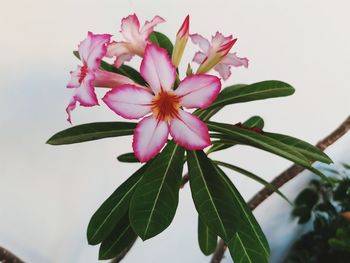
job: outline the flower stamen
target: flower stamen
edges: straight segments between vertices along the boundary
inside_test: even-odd
[[[181,105],[180,104],[180,97],[173,92],[171,91],[164,91],[162,90],[159,94],[154,97],[151,104],[151,108],[155,117],[159,120],[166,121],[168,121],[176,117],[178,117],[178,113]]]

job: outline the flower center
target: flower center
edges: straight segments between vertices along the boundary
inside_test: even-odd
[[[156,95],[152,101],[151,106],[151,108],[154,114],[158,120],[167,121],[168,121],[178,116],[178,112],[180,108],[180,99],[177,95],[170,91],[162,91],[157,95]]]
[[[88,67],[86,64],[82,67],[81,66],[80,72],[79,81],[80,85],[88,73]]]

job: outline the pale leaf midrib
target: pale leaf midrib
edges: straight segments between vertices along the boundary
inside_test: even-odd
[[[226,238],[227,235],[226,230],[217,210],[210,192],[207,185],[206,181],[205,181],[203,173],[197,157],[197,155],[194,151],[193,154],[195,158],[196,163],[201,176],[200,176],[203,182],[208,194],[213,207],[216,214],[220,222],[220,224],[222,228],[223,232]]]
[[[144,236],[147,236],[147,234],[150,224],[151,221],[155,210],[155,207],[158,202],[159,196],[161,191],[163,187],[164,182],[171,165],[172,165],[173,159],[178,147],[178,145],[176,144],[172,153],[166,169],[162,181],[156,196],[155,201],[152,207],[148,222],[147,223],[144,233]]]

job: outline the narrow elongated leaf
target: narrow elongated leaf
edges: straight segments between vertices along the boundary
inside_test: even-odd
[[[237,206],[232,198],[230,193],[225,186],[219,175],[215,170],[213,165],[203,151],[187,151],[187,159],[188,165],[190,186],[193,200],[196,208],[202,221],[215,233],[227,242],[232,239],[237,230],[240,226],[239,224],[240,220],[237,211]]]
[[[256,128],[263,129],[264,125],[264,121],[261,117],[257,116],[254,116],[250,118],[243,123],[243,126],[249,128]],[[212,147],[207,151],[207,154],[217,151],[223,150],[231,147],[235,145],[234,143],[229,143],[217,142],[219,143],[214,143]]]
[[[318,148],[306,142],[296,138],[289,136],[281,134],[264,132],[264,135],[279,141],[292,147],[299,152],[310,159],[311,160],[317,160],[328,164],[332,163],[332,160],[322,151]]]
[[[165,35],[159,32],[155,31],[149,36],[149,37],[152,43],[166,49],[170,57],[172,56],[173,49],[173,45],[169,38]]]
[[[206,121],[214,114],[208,113],[213,110],[211,109],[218,108],[222,109],[224,106],[232,104],[266,99],[272,98],[281,97],[292,95],[295,91],[293,87],[288,84],[284,82],[274,80],[264,81],[248,85],[243,85],[243,84],[231,86],[226,88],[221,92],[217,98],[207,109],[199,110],[195,111],[195,115],[199,116]],[[206,117],[209,115],[209,118]]]
[[[272,190],[278,194],[290,204],[292,205],[288,198],[273,185],[262,178],[244,169],[234,165],[227,163],[219,161],[215,161],[213,162],[219,165],[240,173],[260,183],[270,190]]]
[[[295,91],[293,87],[288,84],[284,82],[273,80],[264,81],[248,85],[240,86],[235,86],[231,89],[225,89],[225,92],[220,93],[217,99],[211,104],[209,108],[221,107],[226,105],[245,102],[280,97],[292,95]]]
[[[130,201],[133,194],[135,190],[137,185],[141,179],[143,174],[146,170],[149,165],[147,164],[139,169],[112,193],[112,194],[100,207],[94,214],[91,219],[88,226],[87,235],[88,241],[90,245],[95,245],[103,241],[111,232],[117,223],[118,223],[128,210]]]
[[[126,212],[123,217],[117,224],[107,238],[102,241],[99,251],[99,259],[102,260],[111,259],[116,257],[122,253],[130,247],[136,241],[137,237],[136,233],[133,230],[131,226],[129,221],[128,212]]]
[[[195,110],[193,114],[197,116],[204,121],[207,121],[224,107],[222,106],[218,107],[212,107],[209,109],[199,109]],[[224,94],[229,91],[236,88],[243,88],[243,87],[248,85],[244,84],[236,84],[231,86],[230,86],[223,89],[220,94]]]
[[[173,142],[169,142],[163,150],[153,161],[143,175],[142,179],[139,183],[130,203],[130,212],[129,210],[130,221],[135,232],[144,240],[148,239],[158,234],[168,227],[172,221],[176,211],[178,203],[178,197],[182,176],[184,152],[183,148]]]
[[[267,151],[285,158],[311,171],[322,178],[330,183],[332,183],[323,173],[316,169],[311,166],[311,160],[301,153],[294,148],[275,139],[264,135],[265,134],[258,133],[232,125],[220,123],[207,122],[208,129],[213,131],[222,133],[219,137],[224,140],[229,142],[231,139],[233,143],[237,143],[245,145],[248,145]]]
[[[133,131],[136,126],[136,123],[126,122],[101,122],[99,123],[91,123],[79,125],[75,126],[59,132],[52,136],[47,142],[48,144],[53,145],[60,145],[78,143],[88,141],[101,139],[111,137],[123,136],[128,135],[132,135]]]
[[[241,144],[248,145],[270,152],[283,157],[292,161],[305,167],[310,167],[309,160],[305,156],[301,154],[293,148],[272,138],[263,135],[255,132],[232,125],[224,124],[220,123],[208,122],[207,124],[209,129],[213,131],[223,133],[222,138],[226,140],[232,140]]]
[[[227,244],[229,248],[231,255],[235,262],[250,263],[267,263],[270,254],[270,250],[268,242],[264,234],[254,216],[243,198],[233,184],[225,174],[217,165],[213,164],[216,172],[220,177],[224,184],[226,188],[231,193],[230,198],[236,203],[237,207],[237,213],[239,213],[240,224],[237,232],[231,240]]]
[[[210,230],[208,226],[204,224],[202,220],[198,216],[198,240],[199,246],[201,250],[204,255],[208,255],[212,254],[215,250],[217,245],[217,236],[214,232]]]
[[[102,60],[100,65],[101,69],[123,75],[130,78],[131,79],[137,83],[141,85],[146,85],[146,83],[138,71],[131,67],[127,65],[122,65],[121,67],[117,68],[115,66],[108,63]],[[79,60],[80,58],[78,51],[74,51],[73,53]]]
[[[129,152],[131,153],[126,153],[119,156],[116,158],[121,162],[134,163],[138,163],[139,161],[133,152]]]

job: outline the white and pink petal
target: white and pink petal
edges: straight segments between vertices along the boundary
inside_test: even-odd
[[[154,96],[145,88],[143,88],[133,85],[126,84],[118,87],[118,88],[110,90],[102,99],[106,104],[109,108],[119,115],[127,119],[138,119],[142,117],[151,112],[151,103]]]
[[[137,126],[134,131],[133,142],[132,146],[136,157],[137,157],[140,162],[147,162],[158,154],[165,144],[168,138],[169,132],[169,126],[167,122],[158,120],[152,115],[141,120]]]
[[[143,58],[140,69],[140,72],[142,76],[147,82],[155,94],[158,94],[162,90],[166,91],[171,90],[175,81],[176,77],[176,70],[166,50],[157,46],[152,44],[148,44],[145,50],[144,58]]]
[[[231,74],[231,70],[229,65],[222,63],[217,64],[214,68],[214,70],[216,70],[223,79],[223,80],[227,80],[230,76]]]
[[[193,59],[193,61],[199,64],[203,63],[207,58],[207,55],[200,51],[197,51],[194,56]]]
[[[69,104],[66,109],[66,111],[68,115],[68,121],[71,122],[71,111],[75,109],[77,101],[81,105],[79,106],[90,107],[98,105],[99,105],[97,98],[97,97],[94,90],[93,83],[95,77],[92,73],[86,75],[84,79],[82,80],[81,84],[78,88],[74,88],[74,90],[72,98]]]
[[[132,47],[130,43],[124,42],[113,42],[107,46],[107,51],[106,56],[111,58],[115,56],[115,58],[114,65],[118,68],[125,62],[126,62],[130,61],[135,54],[135,52]]]
[[[162,17],[158,16],[156,16],[150,21],[146,21],[144,25],[141,29],[141,32],[140,32],[145,40],[148,39],[149,35],[153,32],[155,26],[156,26],[161,23],[165,22],[165,21]]]
[[[242,66],[246,68],[247,68],[249,64],[249,60],[246,57],[242,58],[237,56],[235,51],[235,53],[230,53],[225,56],[221,62],[222,63],[229,65],[231,65],[235,67],[239,67]]]
[[[66,87],[69,88],[78,88],[80,86],[81,70],[82,67],[81,66],[77,66],[77,69],[75,71],[71,71],[70,73],[71,77]]]
[[[206,74],[197,74],[185,78],[179,85],[177,89],[175,90],[175,94],[179,96],[181,105],[187,108],[207,108],[217,97],[220,91],[221,87],[221,83],[219,78],[215,76]]]
[[[210,145],[211,144],[208,129],[205,123],[195,116],[180,109],[178,118],[175,118],[170,121],[170,135],[174,138],[175,142],[189,150],[201,150]]]
[[[210,45],[209,41],[199,34],[191,34],[190,37],[193,43],[194,44],[199,45],[200,49],[207,55],[209,54],[210,49]]]
[[[106,55],[107,49],[107,45],[110,41],[111,35],[107,34],[94,34],[88,31],[88,35],[86,39],[81,42],[78,48],[79,54],[82,61],[84,65],[87,65],[90,70],[94,70],[99,68],[101,59]]]
[[[134,37],[139,38],[140,32],[139,33],[140,27],[140,25],[138,17],[137,18],[136,14],[132,14],[122,19],[121,26],[121,31],[120,31],[124,37],[128,42],[134,42],[132,41],[136,38]]]

